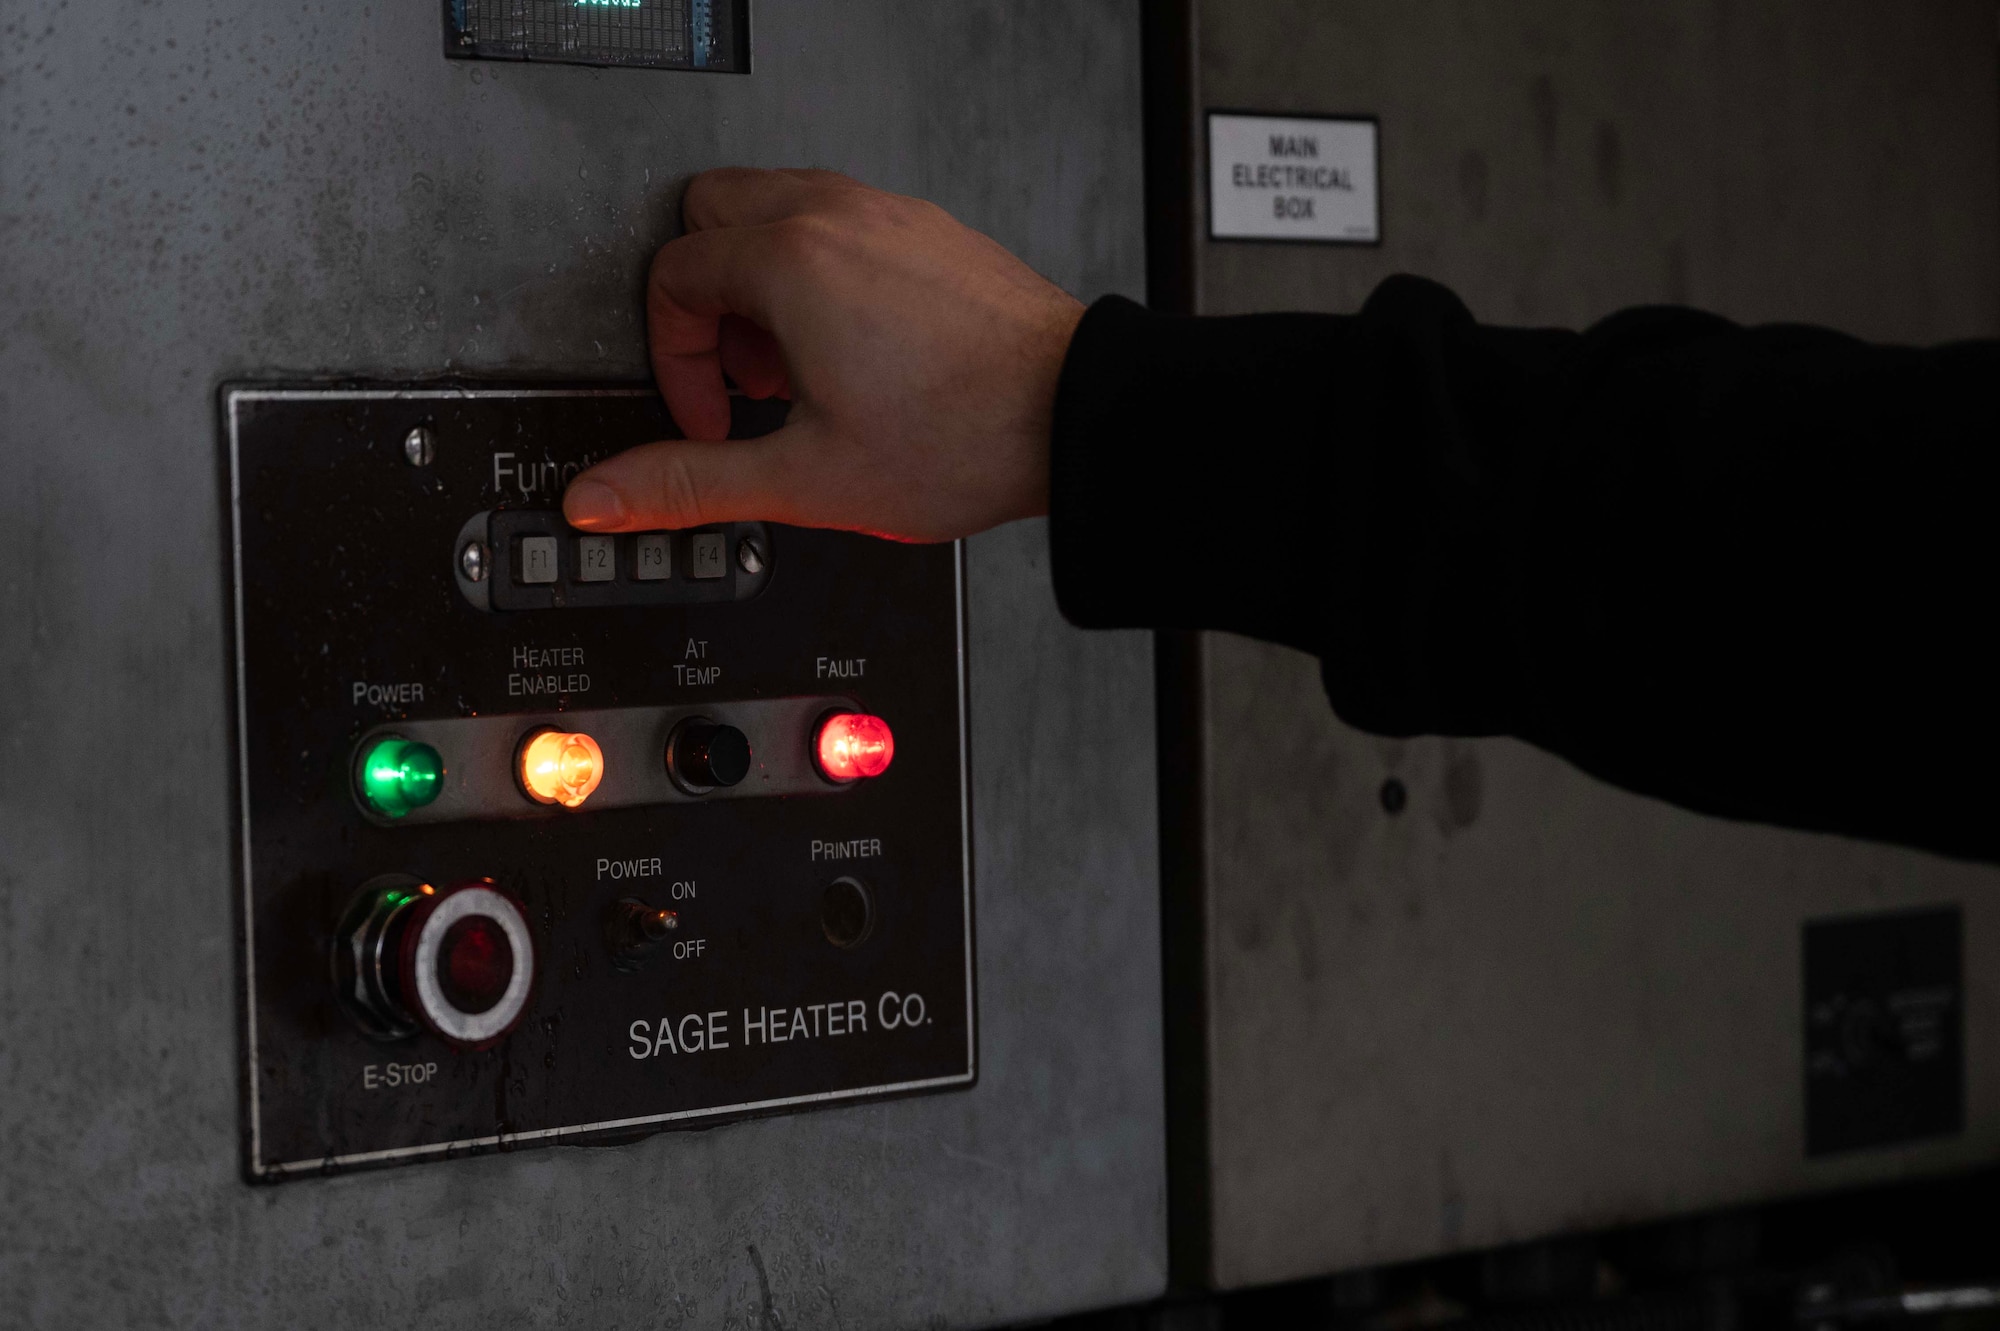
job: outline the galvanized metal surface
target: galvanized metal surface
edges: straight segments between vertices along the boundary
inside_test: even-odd
[[[1601,5],[1575,0],[1417,12],[1378,0],[1268,0],[1199,6],[1200,95],[1205,106],[1380,115],[1384,244],[1374,249],[1204,243],[1200,254],[1201,308],[1210,314],[1273,308],[1355,309],[1383,276],[1409,270],[1456,288],[1482,320],[1500,324],[1580,326],[1624,306],[1649,302],[1688,303],[1743,320],[1823,323],[1879,340],[1925,342],[1994,334],[2000,322],[2000,42],[1992,0],[1953,0],[1895,11],[1861,0]]]
[[[348,1326],[420,1319],[437,1324],[716,1326],[959,1325],[1010,1320],[1146,1295],[1165,1277],[1150,656],[1143,637],[1073,633],[1054,613],[1041,530],[1023,523],[970,547],[981,1078],[974,1091],[676,1134],[611,1149],[560,1149],[256,1190],[240,1182],[224,609],[213,387],[223,378],[272,373],[644,375],[638,285],[688,172],[718,163],[826,165],[938,200],[1084,296],[1141,285],[1136,15],[1126,4],[759,4],[755,75],[741,77],[443,61],[435,5],[61,4],[5,0],[0,23],[0,451],[11,479],[0,502],[0,657],[15,692],[0,738],[0,1303],[11,1326]]]
[[[1246,1285],[1940,1168],[1999,1155],[2000,873],[1906,852],[1701,819],[1597,785],[1551,757],[1513,742],[1374,741],[1330,717],[1312,660],[1280,649],[1214,635],[1202,642],[1209,1187],[1208,1280]],[[1991,0],[1891,8],[1855,3],[1597,5],[1579,0],[1445,7],[1276,0],[1199,6],[1198,106],[1381,116],[1385,243],[1378,249],[1201,243],[1196,257],[1199,304],[1206,313],[1301,307],[1350,312],[1386,274],[1412,270],[1452,284],[1487,322],[1579,326],[1628,304],[1684,301],[1746,320],[1823,322],[1874,338],[1925,342],[2000,332],[2000,68]],[[1953,901],[1966,905],[1968,1130],[1964,1137],[1813,1161],[1804,1159],[1800,925],[1808,916]],[[1410,791],[1401,815],[1385,813],[1379,790],[1394,775]]]

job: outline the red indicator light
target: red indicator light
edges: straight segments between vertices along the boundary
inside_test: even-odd
[[[879,717],[860,713],[838,712],[825,717],[820,723],[814,742],[814,753],[820,772],[831,780],[841,783],[878,776],[889,767],[894,755],[894,740],[889,725]]]

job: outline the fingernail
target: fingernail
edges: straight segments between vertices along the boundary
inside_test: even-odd
[[[615,525],[625,518],[625,510],[620,495],[611,487],[598,481],[578,480],[567,489],[563,503],[564,515],[573,526],[589,528]]]

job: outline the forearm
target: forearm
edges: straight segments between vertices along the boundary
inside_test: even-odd
[[[1275,315],[1201,320],[1152,316],[1127,302],[1100,301],[1079,330],[1058,391],[1050,516],[1057,590],[1064,613],[1080,625],[1230,629],[1325,656],[1336,706],[1355,723],[1384,732],[1495,733],[1515,729],[1526,681],[1508,618],[1514,611],[1516,571],[1499,555],[1518,538],[1523,485],[1540,469],[1550,398],[1546,385],[1579,341],[1575,333],[1479,329],[1448,291],[1406,278],[1384,285],[1359,316]]]
[[[1360,315],[1175,322],[1100,305],[1080,328],[1057,404],[1051,527],[1057,587],[1065,611],[1080,623],[1229,628],[1320,653],[1331,700],[1349,722],[1384,733],[1518,734],[1618,783],[1713,812],[1876,835],[1977,855],[2000,849],[1985,812],[1995,782],[1970,769],[1965,743],[1999,738],[1983,612],[1992,582],[1984,512],[1995,484],[2000,346],[1981,344],[1924,352],[1875,348],[1815,329],[1742,329],[1687,310],[1630,311],[1584,334],[1480,329],[1442,288],[1407,280],[1385,284]],[[1916,795],[1911,770],[1938,774]]]

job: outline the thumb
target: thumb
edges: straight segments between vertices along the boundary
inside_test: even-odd
[[[563,512],[570,524],[583,530],[609,532],[685,528],[735,521],[768,521],[813,526],[814,498],[823,491],[814,477],[811,426],[801,421],[754,439],[711,441],[661,441],[634,447],[579,474],[564,495]]]

